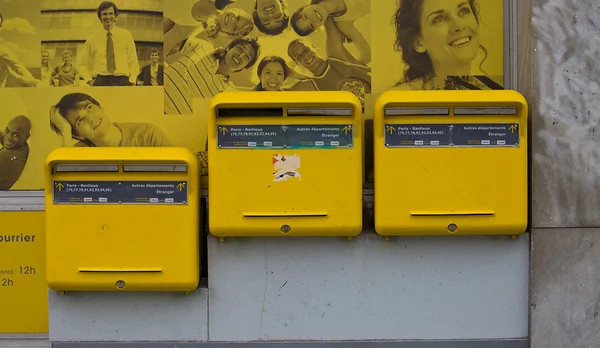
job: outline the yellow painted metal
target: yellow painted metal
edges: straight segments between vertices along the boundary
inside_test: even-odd
[[[43,334],[48,333],[48,294],[45,276],[45,250],[44,211],[28,211],[26,212],[0,212],[0,312],[0,333],[32,333]]]
[[[374,112],[374,199],[375,231],[382,236],[404,235],[504,235],[517,235],[525,232],[528,219],[528,153],[527,130],[528,106],[524,97],[516,91],[387,91],[377,99]],[[405,146],[390,146],[387,134],[403,139]],[[513,139],[516,145],[502,144],[507,139]],[[442,144],[450,135],[453,141]],[[448,134],[440,135],[447,125]],[[440,141],[439,146],[427,141]],[[422,143],[412,140],[425,139]]]
[[[221,93],[212,99],[209,111],[208,145],[209,179],[209,229],[211,234],[218,237],[283,236],[357,236],[362,228],[362,207],[363,151],[362,116],[360,100],[349,92],[320,92],[266,92],[256,93],[234,92]],[[270,143],[263,146],[269,134],[279,133],[279,141],[291,138],[289,128],[303,125],[308,129],[324,129],[324,133],[334,136],[337,129],[340,138],[352,139],[352,146],[342,148],[334,146],[327,148],[331,141],[323,134],[324,144],[322,148],[308,141],[306,146],[291,146],[295,143],[288,139],[285,148],[272,148]],[[250,134],[266,134],[255,148],[244,146],[223,147],[218,144],[218,132],[224,136],[235,130],[242,136]],[[242,110],[235,116],[224,116],[225,110]],[[271,126],[271,131],[265,131]]]
[[[200,264],[199,164],[196,155],[184,148],[99,148],[60,148],[53,151],[47,156],[45,181],[47,281],[50,288],[59,291],[191,291],[197,288],[199,280]],[[105,182],[99,187],[109,187],[111,182],[137,188],[119,193],[134,198],[126,204],[109,199],[107,203],[82,203],[76,199],[71,203],[55,203],[55,190],[67,190],[76,181],[91,182],[90,197],[109,196],[112,192],[96,193],[93,182]],[[153,196],[172,197],[177,190],[184,195],[187,189],[187,201],[182,204],[173,204],[165,200],[157,202]],[[63,169],[65,165],[77,166]],[[79,192],[72,195],[82,197]]]

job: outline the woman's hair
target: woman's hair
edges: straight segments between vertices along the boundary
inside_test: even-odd
[[[215,0],[215,6],[218,10],[222,10],[227,6],[236,2],[238,1],[236,0]]]
[[[405,70],[405,80],[399,83],[405,83],[419,78],[428,79],[434,74],[434,70],[432,61],[427,52],[420,53],[415,49],[414,44],[421,34],[421,17],[424,0],[399,0],[398,8],[393,17],[396,36],[394,47],[395,51],[400,51],[403,59],[407,66]],[[480,23],[480,18],[479,9],[475,0],[468,0],[469,5],[478,23]],[[487,50],[484,46],[480,45],[485,55],[480,65],[480,69],[487,56]]]
[[[267,56],[262,59],[258,65],[257,70],[257,75],[259,79],[259,82],[253,90],[256,91],[266,91],[262,85],[262,81],[260,81],[260,78],[264,69],[267,64],[273,62],[278,63],[282,66],[284,73],[284,80],[287,79],[290,73],[290,69],[284,59],[278,56]]]

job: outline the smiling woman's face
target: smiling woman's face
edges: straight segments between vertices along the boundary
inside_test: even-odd
[[[270,62],[265,65],[262,71],[260,78],[261,84],[264,90],[269,91],[277,91],[281,90],[282,85],[285,80],[285,74],[283,66],[277,62]]]
[[[468,63],[477,57],[479,46],[479,28],[477,19],[468,1],[462,0],[424,0],[421,16],[421,36],[416,46],[419,52],[427,52],[434,65],[451,65]]]
[[[70,63],[72,62],[72,58],[73,58],[71,53],[64,53],[62,57],[63,62],[66,63]]]

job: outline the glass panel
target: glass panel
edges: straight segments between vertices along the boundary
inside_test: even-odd
[[[61,14],[59,13],[52,13],[50,16],[50,20],[49,27],[58,27],[60,24]]]

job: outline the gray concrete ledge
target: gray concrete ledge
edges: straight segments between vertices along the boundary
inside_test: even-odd
[[[530,344],[529,339],[508,339],[504,340],[456,340],[416,341],[327,341],[293,342],[288,341],[282,342],[197,342],[193,343],[183,342],[68,342],[52,342],[52,348],[148,348],[239,348],[243,347],[256,348],[371,348],[487,348],[529,348]]]

